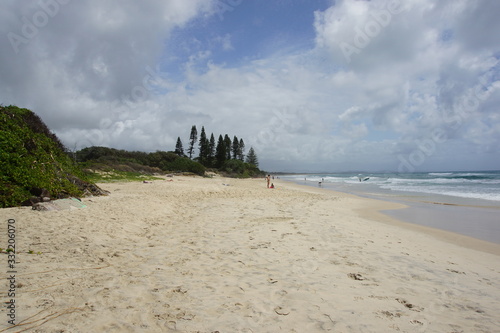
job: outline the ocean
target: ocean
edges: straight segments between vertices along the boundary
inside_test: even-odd
[[[413,173],[402,174],[396,173],[348,173],[314,174],[287,175],[280,178],[317,186],[321,181],[321,186],[334,188],[340,191],[359,194],[368,193],[390,196],[425,197],[434,196],[444,202],[450,203],[467,204],[482,202],[487,205],[500,205],[500,171],[489,171],[485,172],[447,172]]]
[[[299,174],[279,175],[281,179],[292,181],[296,183],[353,194],[360,196],[402,203],[410,207],[405,209],[392,211],[385,211],[386,214],[407,222],[450,231],[490,242],[500,243],[500,171],[479,171],[477,172],[437,172],[415,173],[336,173],[314,174]]]

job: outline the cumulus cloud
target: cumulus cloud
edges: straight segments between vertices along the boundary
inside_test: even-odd
[[[57,128],[68,123],[70,117],[75,117],[74,127],[84,122],[79,114],[98,109],[101,115],[110,112],[107,104],[133,94],[135,86],[141,86],[146,75],[146,67],[156,64],[163,51],[163,43],[173,28],[181,26],[201,13],[211,10],[201,0],[189,1],[174,0],[166,1],[108,1],[87,0],[81,1],[43,0],[18,2],[10,1],[2,3],[0,27],[3,35],[1,56],[2,70],[1,88],[4,92],[1,97],[4,102],[21,101],[26,105],[47,114],[48,122]],[[63,114],[63,122],[58,121]]]
[[[494,136],[476,128],[489,113],[498,113],[498,107],[490,105],[490,101],[498,98],[498,54],[499,36],[490,32],[499,25],[491,13],[497,11],[498,4],[485,1],[406,1],[375,1],[341,1],[324,12],[316,12],[317,47],[335,62],[342,64],[340,70],[349,73],[351,77],[359,78],[357,91],[363,92],[364,98],[360,98],[357,104],[340,114],[340,121],[358,121],[364,117],[368,123],[381,129],[399,134],[394,153],[407,155],[417,150],[420,142],[431,139],[434,131],[443,131],[447,138],[463,140],[465,146],[473,143],[467,139],[467,132],[484,133],[488,138],[476,138],[476,144],[488,142]],[[478,42],[472,38],[468,26],[478,35]],[[481,17],[481,23],[474,24]],[[392,4],[397,10],[391,10]]]
[[[70,148],[97,145],[149,151],[173,149],[177,135],[186,140],[191,125],[204,126],[208,133],[237,135],[256,148],[263,167],[271,170],[320,171],[358,169],[367,165],[376,170],[397,170],[402,157],[407,160],[414,154],[424,154],[425,160],[414,168],[448,169],[460,164],[469,168],[497,165],[500,159],[495,149],[500,143],[500,122],[498,106],[500,101],[499,63],[500,27],[495,16],[500,10],[498,2],[483,0],[436,1],[432,0],[374,0],[368,1],[338,0],[330,8],[315,13],[313,24],[316,34],[313,48],[277,49],[264,58],[235,61],[233,66],[215,61],[213,51],[217,47],[227,54],[236,50],[235,36],[229,31],[210,35],[208,42],[181,34],[172,39],[172,32],[195,24],[207,25],[210,17],[220,20],[220,1],[184,0],[150,1],[42,0],[38,1],[6,1],[1,4],[0,103],[30,107],[42,116]],[[22,37],[24,24],[43,19],[41,4],[58,3],[58,11],[39,26],[33,37],[13,45],[11,32]],[[433,150],[422,152],[422,143],[433,143]],[[173,47],[182,48],[182,52],[171,52]],[[178,59],[180,53],[189,55]]]

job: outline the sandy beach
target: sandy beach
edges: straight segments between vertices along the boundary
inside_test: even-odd
[[[110,192],[110,196],[81,199],[86,207],[49,211],[34,211],[29,207],[0,209],[2,239],[0,247],[8,248],[8,219],[15,225],[16,262],[15,273],[9,273],[7,253],[2,253],[4,282],[1,293],[4,304],[0,324],[0,332],[366,332],[500,332],[500,245],[400,222],[377,211],[402,207],[396,204],[275,180],[276,189],[267,189],[264,179],[238,179],[188,177],[182,176],[145,183],[116,183],[99,185]],[[15,299],[15,327],[10,324],[8,301]],[[10,275],[15,275],[15,296],[9,296]]]

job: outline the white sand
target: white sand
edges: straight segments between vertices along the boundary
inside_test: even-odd
[[[6,332],[226,332],[500,332],[500,246],[468,240],[467,247],[451,243],[453,234],[406,227],[374,211],[395,205],[324,190],[275,181],[276,189],[266,189],[264,180],[210,179],[177,177],[171,182],[102,184],[111,196],[84,199],[87,208],[44,212],[24,208],[0,209],[2,241],[0,247],[7,248],[7,219],[16,219],[17,272],[16,277],[16,326]],[[3,312],[0,318],[0,332],[10,326]],[[7,302],[7,281],[0,293]],[[2,254],[3,266],[7,268],[7,256]]]

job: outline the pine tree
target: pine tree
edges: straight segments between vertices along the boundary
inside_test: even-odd
[[[210,138],[209,145],[208,160],[209,158],[209,165],[212,166],[214,165],[215,151],[216,146],[215,141],[215,139],[213,133],[212,133]]]
[[[199,162],[204,165],[207,165],[209,160],[209,142],[206,136],[205,130],[203,126],[202,127],[199,143]]]
[[[239,141],[237,137],[235,135],[232,142],[232,149],[233,159],[238,159],[239,155]]]
[[[183,155],[184,157],[184,152],[182,142],[180,138],[181,137],[178,137],[174,153],[182,157]]]
[[[246,161],[247,163],[255,165],[257,168],[258,166],[258,160],[255,152],[253,148],[254,147],[251,147],[248,154],[246,158]]]
[[[197,140],[197,130],[195,125],[193,125],[191,130],[190,137],[190,143],[188,151],[189,158],[191,159],[194,151],[194,147],[195,143]]]
[[[226,134],[224,138],[225,147],[226,155],[226,160],[230,160],[231,158],[231,147],[232,143],[230,137]]]
[[[243,139],[240,139],[239,144],[238,158],[240,161],[244,161],[244,151],[245,145]]]
[[[227,155],[226,148],[226,144],[221,134],[218,139],[218,141],[216,149],[216,167],[222,167],[222,166],[226,160]]]

